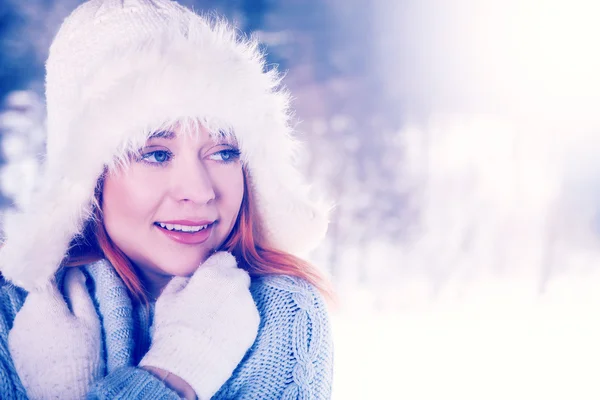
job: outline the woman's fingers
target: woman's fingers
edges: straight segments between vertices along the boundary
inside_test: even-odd
[[[229,297],[232,293],[242,291],[247,291],[250,285],[250,279],[248,273],[244,270],[237,267],[237,262],[232,254],[225,252],[218,252],[213,255],[200,266],[191,278],[188,286],[190,291],[194,291],[210,293],[215,300]]]
[[[160,297],[177,294],[188,287],[193,291],[199,290],[204,291],[208,290],[217,293],[223,290],[227,292],[235,290],[241,286],[247,288],[249,287],[250,281],[249,277],[246,271],[237,268],[237,263],[235,257],[227,252],[217,252],[211,256],[202,264],[198,268],[191,278],[174,276],[163,290]]]
[[[161,292],[161,296],[175,294],[181,291],[185,287],[186,287],[188,282],[190,278],[174,276]]]
[[[227,252],[217,252],[211,256],[202,264],[198,268],[190,280],[190,286],[204,285],[202,282],[213,281],[227,280],[231,277],[238,275],[239,272],[244,272],[237,268],[237,263],[234,256]]]
[[[215,253],[208,258],[199,268],[200,269],[216,267],[223,268],[237,268],[237,262],[235,258],[231,253],[223,251]]]

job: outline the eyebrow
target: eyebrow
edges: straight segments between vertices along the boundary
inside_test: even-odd
[[[171,131],[166,130],[163,130],[152,133],[148,138],[148,140],[158,138],[168,139],[172,139],[175,137],[175,133]]]

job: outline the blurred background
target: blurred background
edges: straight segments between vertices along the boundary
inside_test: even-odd
[[[336,349],[334,399],[437,399],[443,396],[466,399],[597,399],[600,352],[599,236],[600,220],[600,101],[599,2],[584,0],[180,0],[182,4],[201,10],[216,10],[265,42],[269,62],[288,72],[284,83],[292,90],[299,123],[297,129],[308,150],[302,161],[306,174],[337,203],[326,240],[310,257],[330,275],[340,299],[332,314]],[[1,0],[0,13],[0,208],[26,195],[35,180],[44,148],[43,66],[51,40],[63,18],[82,1],[70,0]]]

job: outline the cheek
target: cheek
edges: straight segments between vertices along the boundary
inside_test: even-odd
[[[108,231],[118,235],[122,231],[128,231],[128,228],[146,222],[151,214],[158,197],[156,192],[145,182],[150,182],[149,180],[139,179],[132,175],[128,174],[117,174],[107,176],[104,184],[103,193],[103,202],[102,206],[104,217],[104,222]]]
[[[238,165],[236,169],[232,168],[229,170],[219,171],[213,178],[213,182],[217,183],[217,189],[221,202],[221,217],[229,220],[233,220],[232,225],[236,218],[240,208],[244,191],[244,179],[241,167]]]
[[[231,190],[230,194],[231,198],[232,206],[235,209],[236,213],[239,212],[244,192],[244,179],[241,170],[236,176],[233,184],[230,189]]]

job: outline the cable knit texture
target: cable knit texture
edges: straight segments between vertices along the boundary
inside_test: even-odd
[[[228,380],[212,398],[217,399],[328,399],[331,395],[333,352],[329,323],[326,308],[322,298],[315,288],[303,280],[285,276],[270,276],[252,279],[250,290],[260,315],[261,320],[256,340]],[[168,388],[155,376],[136,366],[150,347],[150,329],[153,317],[154,304],[148,308],[133,305],[121,280],[110,265],[105,260],[82,268],[91,281],[88,287],[95,301],[96,309],[100,317],[106,368],[105,375],[93,384],[87,399],[179,399],[176,393]],[[16,315],[22,306],[27,295],[24,290],[3,281],[0,290],[0,399],[27,399],[26,394],[17,374],[8,349],[8,335]]]
[[[261,322],[257,339],[244,360],[240,364],[229,381],[213,398],[219,399],[327,399],[331,397],[331,389],[333,354],[329,323],[324,302],[316,290],[303,280],[285,276],[272,276],[256,280],[250,288],[261,316]]]

